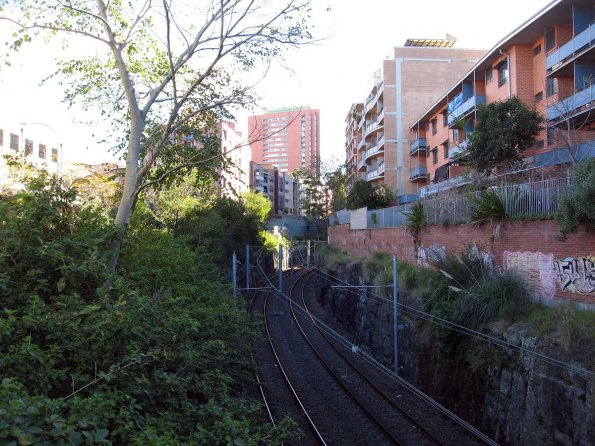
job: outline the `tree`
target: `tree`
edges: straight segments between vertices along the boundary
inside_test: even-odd
[[[393,194],[391,190],[387,185],[383,185],[376,187],[364,180],[358,180],[353,186],[346,199],[347,209],[356,209],[366,207],[370,209],[385,208],[393,197]]]
[[[279,2],[264,0],[219,0],[176,3],[171,0],[158,1],[86,0],[50,1],[24,0],[12,3],[0,13],[0,18],[15,25],[18,30],[12,48],[17,50],[36,34],[73,36],[87,39],[97,45],[88,47],[92,55],[60,62],[56,73],[65,89],[65,98],[69,103],[80,102],[87,109],[100,109],[105,117],[112,119],[115,129],[121,130],[120,140],[126,161],[124,186],[114,222],[123,235],[129,222],[141,191],[179,172],[188,173],[188,169],[198,166],[204,167],[222,155],[213,150],[211,139],[214,119],[231,116],[229,106],[245,106],[254,102],[249,88],[235,78],[233,73],[240,73],[280,56],[284,47],[300,45],[312,40],[307,23],[310,0],[286,0]],[[122,239],[117,237],[112,244],[113,253],[112,268],[116,267]],[[198,150],[185,140],[202,139]]]
[[[304,168],[294,170],[293,175],[296,180],[300,181],[300,209],[306,216],[310,217],[319,222],[328,215],[330,207],[330,200],[328,190],[322,183],[319,177],[313,172]]]
[[[495,169],[500,170],[509,168],[521,161],[521,153],[533,145],[542,127],[543,117],[536,111],[529,108],[516,97],[512,97],[503,101],[499,101],[486,105],[480,105],[477,114],[477,123],[473,131],[470,135],[465,158],[473,168],[482,173],[489,173]]]
[[[346,188],[346,168],[345,164],[331,167],[325,171],[323,169],[323,176],[324,182],[330,194],[331,211],[334,212],[344,209],[346,206],[346,197],[347,193]]]

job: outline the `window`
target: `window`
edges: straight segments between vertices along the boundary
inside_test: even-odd
[[[555,47],[556,39],[555,32],[555,28],[545,32],[545,51],[546,53],[553,49]]]
[[[554,128],[548,128],[547,131],[547,145],[549,146],[554,144],[555,142],[555,133]]]
[[[541,102],[539,101],[543,100],[543,92],[539,92],[539,93],[535,95],[535,102]]]
[[[4,144],[3,139],[3,131],[4,130],[0,129],[0,147],[3,147]]]
[[[17,151],[19,150],[19,136],[11,133],[10,136],[10,149]]]
[[[533,50],[534,56],[536,56],[540,54],[541,52],[541,45],[536,46]]]
[[[39,144],[39,148],[38,153],[39,158],[44,159],[46,158],[46,146],[42,144]]]
[[[58,149],[54,148],[52,148],[52,153],[51,158],[52,162],[57,162],[58,160]]]
[[[460,141],[460,130],[456,128],[454,129],[453,130],[453,139],[455,143],[459,143]]]
[[[442,113],[443,117],[443,127],[447,127],[448,125],[448,113],[449,112],[445,111]]]
[[[507,83],[508,81],[508,74],[509,76],[508,69],[508,61],[506,60],[498,64],[498,83],[499,87]]]
[[[438,152],[437,147],[434,147],[432,150],[432,158],[433,164],[437,164],[438,160]]]
[[[544,140],[540,140],[536,142],[536,148],[539,149],[543,149],[544,147]]]
[[[448,159],[449,157],[449,142],[448,140],[443,143],[443,153],[444,159]]]
[[[28,139],[25,139],[25,155],[28,156],[32,154],[33,152],[33,141]]]
[[[432,133],[433,135],[437,133],[437,119],[435,118],[431,121],[432,129]]]
[[[557,78],[549,78],[547,79],[546,80],[546,96],[549,97],[555,94],[557,94],[558,90],[558,82]]]
[[[493,71],[490,67],[490,69],[486,70],[486,85],[493,81]]]

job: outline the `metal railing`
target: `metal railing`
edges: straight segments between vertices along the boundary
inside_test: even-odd
[[[564,116],[571,117],[576,110],[592,102],[595,98],[595,84],[594,84],[548,107],[547,114],[548,120],[554,120]]]
[[[555,179],[518,184],[512,184],[490,187],[489,189],[498,194],[504,205],[507,219],[514,219],[550,217],[554,215],[558,208],[559,199],[574,187],[572,177]],[[453,194],[454,195],[422,199],[425,214],[428,224],[435,225],[470,223],[474,205],[473,198],[479,198],[484,191],[476,191],[472,192]],[[374,210],[368,210],[368,228],[384,228],[405,226],[407,222],[404,212],[409,211],[414,204],[409,204]],[[350,219],[345,213],[351,211],[340,211],[342,217],[339,223],[337,218],[331,217],[329,225],[349,223]]]
[[[476,95],[472,96],[466,100],[460,105],[452,110],[448,117],[448,124],[449,126],[453,124],[457,118],[464,116],[467,113],[475,109],[480,104],[486,105],[486,95]]]
[[[546,58],[546,70],[550,70],[557,65],[569,58],[576,53],[585,49],[593,43],[595,42],[595,23],[592,23],[590,26],[575,36],[569,41],[550,54]]]

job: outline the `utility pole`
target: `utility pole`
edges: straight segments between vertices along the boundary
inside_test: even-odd
[[[283,249],[282,244],[279,244],[278,247],[278,290],[281,295],[283,289],[282,285],[282,281],[283,277],[282,278],[283,269],[282,264],[283,266]]]
[[[236,298],[237,294],[236,271],[237,266],[236,263],[236,253],[234,250],[232,257],[232,272],[233,292],[233,296]]]
[[[399,375],[398,374],[398,316],[397,309],[398,287],[397,264],[397,259],[396,255],[393,255],[393,326],[394,360],[394,366],[395,374]]]
[[[246,243],[246,282],[245,286],[247,290],[250,288],[250,245]]]

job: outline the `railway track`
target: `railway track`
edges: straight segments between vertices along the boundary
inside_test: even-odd
[[[315,276],[315,272],[303,270],[291,283],[284,277],[289,297],[260,292],[253,300],[251,307],[258,301],[259,312],[263,313],[266,338],[271,355],[267,361],[260,352],[259,365],[262,378],[261,392],[272,420],[287,415],[292,416],[307,435],[291,444],[371,444],[420,445],[472,445],[483,444],[461,428],[457,429],[438,415],[440,422],[438,426],[433,424],[437,417],[434,413],[421,423],[419,411],[404,408],[402,403],[411,404],[411,397],[395,402],[395,396],[402,397],[406,390],[402,387],[396,389],[394,382],[388,384],[377,376],[370,377],[368,365],[348,350],[325,333],[309,310],[306,298],[308,282]],[[274,400],[280,400],[285,403],[269,404]],[[287,318],[286,313],[291,313],[292,319]],[[270,287],[275,285],[268,278]],[[283,384],[279,384],[281,375]]]

